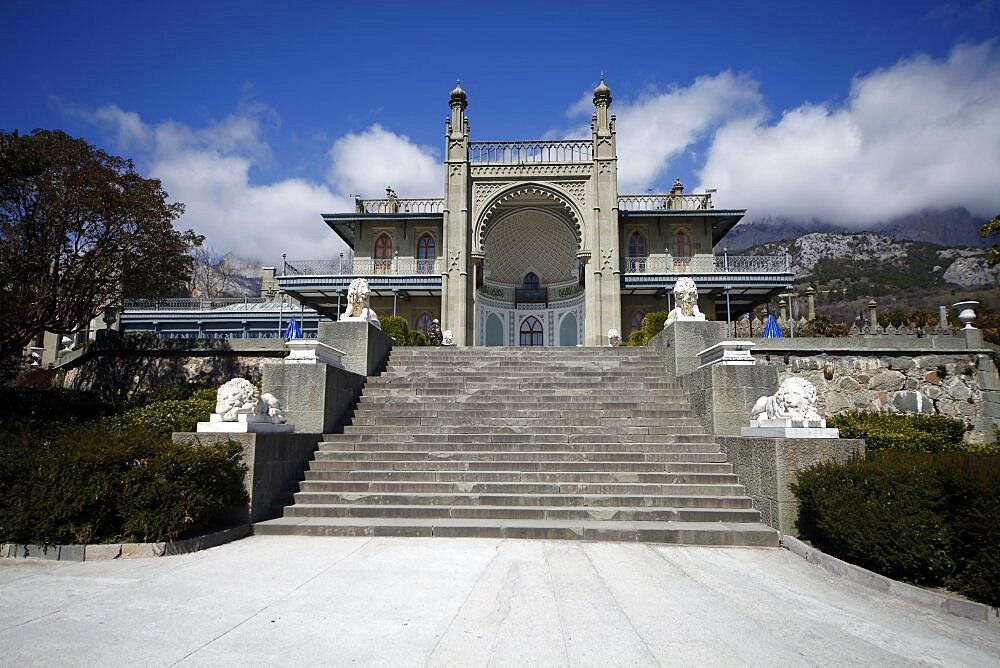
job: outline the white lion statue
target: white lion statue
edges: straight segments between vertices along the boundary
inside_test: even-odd
[[[808,421],[817,421],[822,420],[816,410],[817,398],[817,392],[815,386],[810,382],[802,378],[793,376],[788,378],[781,383],[776,394],[769,396],[760,397],[756,402],[751,412],[751,419],[758,420],[790,419]]]
[[[665,322],[665,326],[677,320],[695,320],[702,321],[706,319],[698,307],[698,291],[696,285],[690,277],[681,277],[675,284],[673,291],[675,306],[669,313]]]
[[[257,413],[262,416],[266,416],[270,418],[271,422],[277,424],[282,424],[286,423],[286,419],[280,406],[279,400],[271,393],[262,393],[258,403],[258,409]]]
[[[259,390],[249,381],[243,378],[234,378],[221,386],[217,392],[217,400],[215,411],[221,422],[237,422],[240,415],[255,416],[257,422],[271,422],[277,424],[284,424],[286,420],[280,407],[278,399],[272,394],[268,393],[260,394]]]
[[[234,422],[238,420],[238,415],[242,414],[251,415],[255,414],[260,394],[258,389],[249,381],[243,378],[234,378],[221,386],[217,392],[217,400],[215,411],[221,417],[221,421],[228,422]]]
[[[622,338],[620,332],[614,328],[610,328],[607,333],[608,343],[608,347],[617,347],[621,345]]]
[[[340,321],[366,321],[381,329],[380,322],[369,304],[370,296],[370,289],[367,280],[363,278],[355,278],[349,285],[347,296],[348,305],[341,317]]]
[[[454,346],[453,331],[447,328],[442,334],[442,339],[441,346]]]

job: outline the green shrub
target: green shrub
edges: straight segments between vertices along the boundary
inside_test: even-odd
[[[140,393],[133,397],[128,404],[128,408],[134,408],[157,402],[169,400],[184,400],[194,397],[210,399],[214,401],[217,388],[211,385],[195,383],[179,383],[156,387]]]
[[[962,443],[966,427],[962,421],[939,415],[913,415],[871,411],[853,410],[830,417],[828,425],[839,429],[841,438],[863,438],[866,442],[866,451],[871,452],[886,450],[904,450],[916,452],[932,452],[982,451],[982,447]]]
[[[845,337],[850,335],[850,326],[844,323],[836,322],[824,317],[817,317],[796,330],[796,335],[804,337]]]
[[[191,446],[171,443],[167,438],[139,430],[115,432],[97,423],[49,431],[44,438],[31,429],[0,430],[0,523],[0,541],[42,544],[63,543],[91,543],[114,540],[168,540],[199,531],[221,512],[246,500],[241,481],[246,468],[239,462],[240,445],[233,443],[209,446]]]
[[[243,483],[243,468],[239,463],[242,447],[234,442],[213,446],[195,446],[164,441],[152,457],[136,460],[125,472],[120,506],[124,533],[141,541],[175,540],[181,534],[197,532],[205,528],[216,515],[246,498]]]
[[[624,341],[624,345],[629,346],[643,346],[647,345],[651,339],[662,331],[668,314],[666,311],[658,311],[646,314],[641,322],[640,329],[631,333]]]
[[[403,346],[424,346],[428,345],[426,338],[422,332],[415,330],[410,330],[404,317],[400,316],[384,316],[380,321],[383,332],[395,339],[396,345]]]
[[[33,422],[37,423],[52,422],[57,423],[86,421],[101,417],[112,410],[95,393],[57,388],[15,388],[0,388],[0,422],[8,424],[23,422]]]
[[[947,586],[973,599],[995,606],[1000,605],[1000,456],[963,453],[922,453],[886,451],[848,464],[823,463],[801,472],[793,489],[799,501],[798,527],[802,536],[830,554],[896,579],[931,586]]]
[[[171,432],[195,432],[198,421],[208,421],[215,407],[215,390],[202,390],[187,399],[159,401],[129,409],[119,414],[106,417],[101,422],[106,429],[127,431],[134,430],[146,431],[160,435],[169,436]],[[206,398],[209,393],[212,398]]]

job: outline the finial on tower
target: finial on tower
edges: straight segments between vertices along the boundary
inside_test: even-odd
[[[450,105],[460,104],[464,110],[467,105],[467,97],[466,93],[462,88],[460,84],[460,80],[456,80],[456,86],[452,91],[450,95]]]
[[[594,90],[594,103],[597,104],[599,100],[604,102],[610,106],[612,100],[610,88],[605,84],[603,71],[601,71],[601,77],[599,85]]]

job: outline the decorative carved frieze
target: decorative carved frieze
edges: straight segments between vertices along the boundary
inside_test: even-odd
[[[564,164],[536,164],[514,165],[471,165],[472,178],[479,178],[500,176],[510,178],[524,178],[546,176],[569,176],[588,177],[592,175],[592,163],[568,163]]]
[[[450,253],[449,254],[449,272],[461,272],[461,251],[455,251]]]
[[[601,270],[609,270],[613,269],[613,248],[600,248],[601,260]]]
[[[509,182],[487,182],[474,184],[474,203],[477,210],[481,208],[495,193],[511,185]]]

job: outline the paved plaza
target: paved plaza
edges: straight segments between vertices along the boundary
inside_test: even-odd
[[[602,666],[623,665],[997,665],[1000,661],[1000,626],[948,616],[844,581],[782,549],[684,547],[621,543],[477,539],[257,536],[206,551],[180,556],[120,561],[75,563],[37,560],[0,560],[0,663],[7,665],[234,665],[238,664]]]

